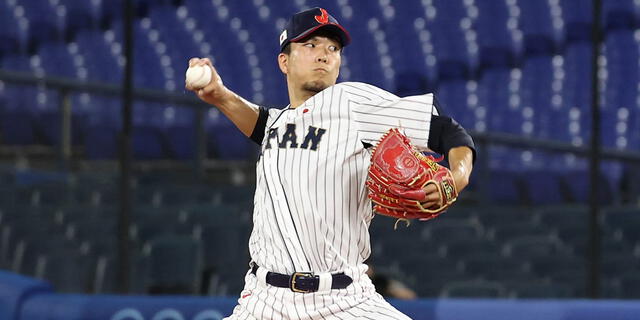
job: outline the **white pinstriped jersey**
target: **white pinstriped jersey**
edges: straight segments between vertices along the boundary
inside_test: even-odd
[[[257,165],[257,183],[254,201],[253,229],[249,243],[251,257],[256,264],[271,271],[286,274],[305,271],[319,272],[335,272],[360,266],[371,254],[368,227],[373,215],[365,184],[370,154],[364,143],[373,144],[391,127],[401,127],[415,145],[427,148],[431,115],[437,114],[433,95],[429,94],[400,98],[379,88],[363,83],[345,82],[330,87],[315,95],[298,108],[274,109],[269,110],[260,156]]]

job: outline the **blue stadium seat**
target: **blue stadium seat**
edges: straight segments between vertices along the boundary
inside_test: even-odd
[[[461,281],[471,278],[463,272],[462,264],[460,264],[455,260],[447,258],[431,259],[423,257],[419,255],[410,255],[399,261],[399,267],[401,271],[407,274],[412,274],[415,278],[415,289],[420,296],[438,296],[445,285],[454,281]]]
[[[430,70],[426,62],[427,57],[424,53],[424,42],[421,41],[420,34],[415,25],[418,18],[423,18],[425,10],[418,1],[401,1],[388,4],[393,10],[393,16],[388,18],[383,14],[385,22],[384,26],[385,36],[385,42],[388,46],[392,62],[392,66],[396,76],[394,92],[400,96],[424,94],[428,80],[435,80],[435,77]],[[397,50],[397,48],[403,48],[403,50]]]
[[[9,269],[17,270],[23,267],[28,268],[32,274],[35,266],[31,261],[23,263],[26,259],[35,259],[31,253],[37,254],[36,246],[32,245],[36,242],[39,244],[43,243],[42,238],[51,233],[56,234],[62,234],[62,226],[53,222],[53,211],[49,208],[41,209],[35,208],[30,205],[13,205],[15,206],[4,208],[2,219],[2,236],[1,243],[0,262]],[[22,246],[22,260],[18,261],[16,254],[19,246]]]
[[[487,227],[492,229],[489,234],[492,239],[500,243],[509,243],[509,241],[517,239],[521,237],[548,237],[553,234],[553,229],[547,227],[534,224],[529,221],[521,221],[523,222],[500,223]]]
[[[489,240],[480,239],[472,242],[467,241],[466,239],[462,240],[458,239],[454,239],[450,240],[444,240],[443,243],[446,248],[447,256],[452,258],[465,259],[469,256],[475,254],[500,254],[501,249],[501,245],[493,241]]]
[[[480,253],[472,254],[464,258],[463,263],[464,269],[466,273],[476,278],[481,278],[494,281],[519,280],[533,277],[533,275],[528,271],[526,261],[519,259],[513,259],[494,253]]]
[[[94,216],[87,216],[76,220],[68,224],[66,232],[67,232],[75,239],[82,241],[86,240],[92,242],[101,239],[106,239],[114,237],[117,233],[117,222],[115,216],[102,216],[98,217]]]
[[[35,276],[51,282],[57,292],[62,293],[83,293],[90,292],[95,266],[95,258],[85,253],[81,253],[76,250],[64,250],[58,249],[54,253],[50,253],[43,256],[44,266],[41,273]]]
[[[468,32],[472,26],[468,24],[467,29],[462,30],[461,25],[462,21],[467,17],[466,10],[462,1],[458,0],[453,1],[445,0],[433,1],[437,13],[434,19],[427,22],[427,29],[432,34],[433,51],[437,61],[437,66],[440,80],[459,78],[465,78],[471,74],[477,66],[477,50],[474,52],[468,49],[470,45],[465,38],[465,32]]]
[[[36,118],[33,112],[34,99],[36,95],[36,91],[33,87],[20,85],[6,84],[4,94],[7,98],[2,112],[3,116],[0,119],[2,123],[3,142],[12,145],[16,145],[35,144],[37,140],[36,131]],[[0,62],[3,69],[22,72],[32,72],[30,61],[29,57],[25,55],[14,54],[4,56]]]
[[[208,151],[209,155],[219,159],[249,159],[255,156],[258,150],[257,145],[247,137],[242,134],[227,118],[221,115],[218,119],[208,123],[207,133]]]
[[[230,292],[227,294],[238,294],[241,287],[241,283],[242,275],[247,272],[249,260],[247,248],[249,236],[249,230],[244,226],[233,226],[219,224],[200,227],[200,237],[204,253],[203,266],[200,270],[203,270],[202,279],[209,288],[215,281],[222,282]]]
[[[78,113],[86,115],[86,122],[80,130],[88,141],[99,141],[99,144],[84,142],[87,154],[92,159],[105,159],[114,158],[117,152],[116,137],[117,130],[121,123],[120,107],[122,101],[117,97],[111,97],[87,94],[78,96],[73,99],[73,110]],[[92,30],[83,30],[76,33],[75,42],[71,43],[77,47],[76,57],[83,57],[83,68],[86,72],[87,81],[118,83],[122,80],[122,70],[117,58],[119,54],[117,49],[121,47],[113,42],[109,45],[108,40],[112,41],[115,37],[111,29],[104,32]]]
[[[102,15],[102,9],[98,2],[94,1],[72,0],[64,0],[60,2],[65,9],[66,13],[65,17],[66,17],[65,23],[66,27],[67,35],[68,36],[78,30],[96,28],[100,26],[100,18]]]
[[[171,81],[175,83],[175,88],[166,87],[167,90],[180,92],[184,90],[183,86],[184,82],[184,71],[187,67],[190,58],[204,56],[200,44],[196,43],[194,39],[193,32],[189,32],[185,27],[186,23],[179,21],[177,11],[187,12],[186,7],[183,7],[177,10],[173,7],[165,6],[157,6],[152,8],[149,13],[149,17],[151,21],[151,27],[158,32],[153,32],[153,35],[158,37],[157,42],[153,43],[154,49],[160,54],[161,68],[167,81]]]
[[[560,35],[554,30],[552,12],[549,2],[539,1],[518,1],[521,11],[519,16],[520,28],[523,34],[523,49],[526,55],[530,56],[539,55],[549,55],[556,51]]]
[[[96,261],[96,266],[91,289],[91,293],[115,293],[119,292],[118,283],[118,271],[117,258],[114,252],[117,252],[116,239],[108,241],[103,254],[98,255]],[[134,244],[130,244],[131,251],[130,268],[130,285],[129,292],[133,294],[149,294],[148,290],[149,278],[149,257],[148,252],[144,252]]]
[[[497,203],[498,204],[477,208],[477,215],[479,219],[485,227],[490,227],[497,226],[501,224],[511,224],[527,222],[532,222],[535,217],[535,212],[528,207],[519,205],[513,206]]]
[[[92,126],[88,128],[85,138],[85,150],[87,158],[95,160],[98,159],[114,159],[117,155],[119,146],[117,141],[118,134],[118,130],[115,126]]]
[[[530,268],[533,273],[540,277],[553,277],[554,274],[574,271],[585,270],[586,266],[585,261],[582,257],[564,254],[565,255],[556,255],[540,256],[530,260]]]
[[[488,118],[488,131],[501,132],[518,133],[522,126],[522,121],[516,109],[509,108],[509,100],[510,96],[509,87],[511,77],[509,68],[499,67],[484,70],[478,82],[478,105],[487,108]]]
[[[479,1],[475,3],[478,9],[478,16],[475,22],[475,27],[477,31],[479,52],[479,65],[484,68],[513,66],[518,58],[519,52],[518,46],[513,39],[507,23],[510,17],[508,8],[506,2],[498,1]]]
[[[633,30],[622,29],[620,30],[613,30],[608,32],[605,41],[605,49],[603,53],[607,63],[606,66],[607,71],[606,78],[607,83],[605,92],[606,100],[605,110],[614,110],[621,107],[630,108],[636,104],[635,99],[637,88],[627,86],[630,83],[634,83],[638,81],[638,70],[635,68],[629,68],[630,64],[636,63],[639,56],[638,44]]]
[[[524,190],[519,173],[514,171],[492,171],[491,176],[491,182],[492,188],[489,188],[489,196],[492,203],[511,204],[516,204],[521,203],[524,198]]]
[[[640,272],[640,259],[636,256],[628,253],[616,254],[610,254],[605,251],[602,256],[601,265],[600,267],[603,277],[610,278],[615,277],[622,274],[629,273],[636,273]]]
[[[632,203],[637,202],[640,198],[640,167],[629,164],[624,166],[622,179],[621,180],[622,194],[622,198],[624,202],[628,203]],[[636,140],[640,143],[640,137]],[[638,123],[640,124],[640,119]]]
[[[554,118],[559,112],[553,107],[552,102],[554,95],[553,85],[554,77],[553,57],[550,55],[540,55],[532,56],[523,61],[519,94],[522,112],[521,117],[523,122],[520,128],[520,134],[528,136],[533,136],[545,139],[557,139],[559,131],[567,129],[554,126]],[[532,126],[529,128],[525,127],[528,125]],[[568,132],[563,135],[568,135]]]
[[[542,205],[561,204],[565,202],[565,196],[563,190],[561,190],[560,180],[559,176],[551,174],[550,175],[548,170],[537,170],[533,169],[523,173],[522,180],[525,184],[527,191],[527,198],[529,202],[534,205]]]
[[[441,293],[441,297],[450,298],[499,298],[506,297],[507,293],[507,289],[500,283],[481,280],[477,280],[475,281],[461,281],[453,282],[444,286]]]
[[[134,127],[132,134],[132,145],[134,158],[142,160],[159,159],[166,158],[168,153],[167,147],[162,133],[158,127],[150,126],[140,126]]]
[[[12,270],[19,273],[36,276],[42,273],[45,261],[45,255],[55,252],[59,252],[63,254],[65,250],[71,250],[78,251],[80,244],[65,238],[61,231],[60,227],[49,226],[44,228],[40,227],[40,231],[47,231],[41,235],[31,231],[27,231],[27,227],[16,225],[14,230],[20,233],[19,239],[15,244],[12,260]],[[33,225],[28,228],[36,228]]]
[[[506,243],[504,249],[506,254],[515,258],[530,259],[534,259],[542,257],[547,257],[553,255],[559,255],[566,254],[570,252],[557,238],[550,236],[520,236]]]
[[[193,225],[210,226],[220,225],[224,223],[228,223],[236,225],[240,223],[243,218],[239,209],[237,206],[221,204],[211,204],[202,203],[198,204],[192,204],[186,208],[188,223]]]
[[[77,78],[76,69],[72,57],[65,43],[61,42],[57,42],[55,43],[43,43],[38,49],[38,53],[41,60],[45,62],[41,64],[47,75],[62,77],[73,78]]]
[[[590,196],[590,176],[587,170],[571,170],[562,175],[565,185],[569,191],[569,201],[577,203],[588,203]],[[611,204],[619,200],[613,197],[616,195],[613,191],[615,187],[615,183],[609,179],[604,175],[601,174],[601,179],[599,182],[599,201],[604,204]]]
[[[621,278],[622,296],[628,298],[636,299],[640,298],[640,275],[636,272],[627,274],[621,275],[620,280]]]
[[[563,85],[563,104],[570,108],[576,108],[580,113],[579,123],[580,127],[580,136],[584,139],[588,138],[588,133],[591,127],[587,117],[591,102],[590,91],[591,93],[591,82],[590,78],[591,68],[591,45],[587,42],[570,43],[565,47],[564,62],[566,75]],[[586,144],[586,140],[582,142]],[[564,122],[565,127],[567,122]]]
[[[191,236],[192,231],[189,225],[183,224],[177,221],[177,217],[170,216],[166,214],[159,215],[147,215],[142,219],[136,219],[136,222],[134,226],[135,230],[135,236],[136,240],[142,243],[145,243],[159,236],[178,235]]]
[[[0,4],[0,21],[2,21],[0,32],[0,58],[7,53],[16,52],[25,52],[27,45],[27,24],[25,24],[26,20],[16,18],[14,13],[15,9],[9,6],[5,1]]]
[[[605,233],[601,239],[601,250],[607,255],[619,256],[626,255],[629,257],[633,256],[634,243],[630,243],[616,237],[616,231],[610,231],[607,233]],[[573,251],[578,254],[586,255],[589,249],[587,241],[583,241],[585,242],[575,245]]]
[[[510,296],[522,299],[540,299],[544,298],[548,299],[553,298],[568,298],[576,296],[573,289],[567,285],[562,284],[548,283],[538,281],[532,282],[519,281],[521,282],[512,283],[508,285],[511,291]]]
[[[584,205],[579,205],[572,206],[568,205],[554,207],[548,207],[537,212],[536,221],[540,223],[546,227],[556,231],[559,238],[574,248],[574,253],[579,255],[584,254],[584,247],[587,241],[588,233],[588,208]]]
[[[612,207],[607,210],[605,216],[605,222],[607,226],[622,231],[624,240],[631,244],[637,242],[640,238],[635,231],[640,225],[640,217],[639,210],[634,207]]]
[[[240,29],[234,29],[231,22],[234,17],[229,14],[228,7],[225,16],[214,7],[213,3],[209,2],[193,1],[185,1],[185,5],[188,9],[189,15],[193,17],[197,21],[199,30],[203,31],[203,38],[201,41],[205,42],[211,46],[213,57],[216,63],[216,68],[223,78],[226,85],[233,89],[238,94],[253,101],[253,95],[252,82],[250,77],[253,71],[248,61],[248,55],[245,50],[246,42],[241,41],[239,34],[243,24],[241,20],[236,20],[235,26],[240,25]],[[211,12],[216,12],[217,14],[211,16]],[[234,75],[242,75],[239,77],[234,77]],[[258,51],[258,47],[253,49]]]
[[[22,13],[29,21],[29,35],[28,37],[30,46],[34,47],[43,42],[62,40],[64,36],[65,24],[64,18],[61,11],[56,8],[51,2],[41,3],[30,1],[20,1],[19,4],[23,8]]]
[[[102,14],[101,19],[101,24],[104,25],[108,24],[114,20],[118,20],[122,17],[123,7],[123,0],[115,0],[107,2],[101,2],[101,8],[99,9]]]
[[[637,16],[638,12],[637,4],[632,0],[619,0],[617,1],[603,1],[602,6],[602,11],[603,25],[605,29],[632,29],[637,26],[638,18]]]
[[[561,0],[560,3],[562,10],[562,14],[564,22],[565,36],[565,41],[569,42],[578,41],[588,41],[591,36],[592,12],[592,2],[568,0]]]
[[[637,83],[640,76],[635,68],[629,68],[629,65],[636,63],[639,57],[638,48],[633,31],[626,29],[608,31],[604,53],[607,63],[607,74],[604,98],[605,103],[603,107],[602,118],[602,140],[604,146],[613,148],[626,149],[632,146],[631,142],[638,133],[633,131],[635,124],[635,116],[637,101],[637,88],[630,86],[629,83]]]
[[[74,39],[78,47],[78,53],[83,56],[86,64],[87,71],[87,79],[94,81],[117,83],[121,81],[123,73],[116,57],[119,49],[121,53],[122,48],[111,44],[107,43],[106,39],[113,39],[115,36],[113,30],[108,30],[104,32],[93,30],[82,30],[77,33]]]
[[[154,294],[193,294],[197,293],[200,287],[200,271],[202,267],[203,248],[200,242],[188,236],[159,236],[150,241],[149,268],[149,283],[148,292]]]
[[[453,80],[446,80],[440,81],[436,90],[435,89],[435,94],[445,115],[452,117],[467,129],[473,129],[478,120],[475,115],[474,110],[469,106],[467,101],[468,97],[467,86],[467,81],[463,79],[455,79]]]
[[[163,206],[183,206],[192,205],[196,203],[205,205],[213,203],[214,193],[210,186],[192,185],[179,185],[175,186],[170,186],[162,188],[161,193],[162,202]]]
[[[423,228],[422,238],[426,240],[442,242],[447,241],[459,240],[478,241],[483,237],[484,231],[480,224],[469,221],[442,221],[439,223],[426,225],[424,229]]]
[[[196,133],[193,127],[189,126],[172,126],[164,130],[168,149],[168,154],[170,158],[182,160],[190,160],[194,159],[196,146]]]

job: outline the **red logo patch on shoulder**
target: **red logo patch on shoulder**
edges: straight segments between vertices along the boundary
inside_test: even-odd
[[[316,21],[321,24],[327,24],[328,22],[329,16],[326,10],[321,8],[320,7],[321,13],[321,14],[319,17],[318,15],[314,16]]]

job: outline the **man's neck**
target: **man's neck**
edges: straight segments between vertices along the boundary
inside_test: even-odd
[[[290,108],[296,108],[303,104],[305,101],[314,96],[317,92],[310,91],[306,90],[291,90],[291,87],[289,91],[290,103]]]

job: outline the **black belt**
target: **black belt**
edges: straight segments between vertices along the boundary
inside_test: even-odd
[[[289,288],[294,292],[309,293],[318,291],[320,281],[319,276],[306,272],[297,272],[291,275],[288,275],[271,272],[267,272],[266,277],[266,283],[276,287]],[[352,278],[342,273],[332,274],[332,282],[331,289],[343,289],[350,285],[353,281]],[[254,264],[251,272],[255,275],[257,272],[258,266]]]

